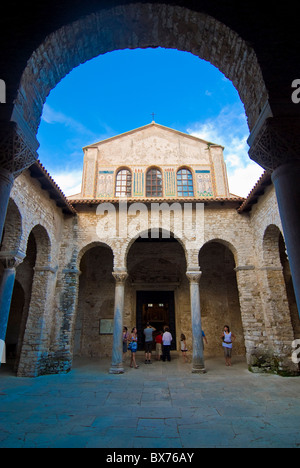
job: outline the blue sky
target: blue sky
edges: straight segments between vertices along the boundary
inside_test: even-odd
[[[232,83],[218,70],[210,64],[189,53],[160,49],[114,51],[98,57],[76,68],[60,82],[50,94],[45,104],[38,134],[40,145],[38,152],[40,160],[67,196],[80,192],[83,157],[82,147],[150,123],[152,119],[151,112],[155,113],[154,120],[160,124],[204,139],[225,146],[224,154],[228,172],[230,191],[238,195],[246,196],[264,170],[249,160],[247,140],[249,134],[244,108]]]

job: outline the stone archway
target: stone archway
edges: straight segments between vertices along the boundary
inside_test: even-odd
[[[205,347],[205,352],[206,356],[218,356],[222,355],[222,349],[220,337],[222,333],[224,325],[228,325],[237,338],[234,347],[234,355],[239,356],[245,356],[245,346],[244,333],[240,306],[238,286],[235,269],[236,265],[235,259],[232,252],[225,242],[217,241],[210,241],[201,248],[199,255],[199,262],[202,273],[200,284],[201,312],[202,322],[203,329],[207,337],[208,343]]]
[[[27,255],[29,271],[26,274],[26,264],[22,265],[21,271],[25,269],[25,274],[29,277],[27,307],[28,307],[26,327],[24,323],[24,335],[18,368],[18,376],[30,376],[34,377],[47,373],[47,369],[48,363],[46,358],[42,359],[43,352],[48,354],[50,346],[51,332],[53,325],[52,311],[53,299],[54,277],[55,271],[50,267],[51,251],[51,241],[47,231],[43,226],[39,224],[33,227],[28,237],[27,246]]]
[[[155,238],[137,238],[131,245],[126,258],[129,278],[125,288],[124,324],[129,327],[138,326],[139,348],[143,350],[143,331],[148,321],[159,331],[166,325],[170,328],[174,341],[172,345],[173,350],[180,349],[180,333],[186,332],[189,348],[192,349],[191,314],[189,304],[189,284],[186,277],[187,265],[185,253],[182,244],[169,233],[169,236],[163,237],[163,232],[159,229],[159,236]]]
[[[289,267],[285,252],[285,244],[280,230],[276,225],[272,224],[265,229],[263,240],[263,267],[264,305],[271,358],[271,362],[270,367],[277,372],[295,372],[295,365],[291,362],[292,344],[299,325],[299,319],[295,310],[297,310],[294,298],[293,304],[289,303],[287,292],[287,275]],[[285,269],[285,276],[283,272],[283,265]],[[292,305],[292,310],[289,306]]]
[[[78,298],[78,302],[74,329],[73,350],[74,357],[106,357],[111,356],[112,344],[112,329],[109,329],[109,325],[113,323],[114,313],[114,303],[115,283],[112,275],[113,269],[113,253],[111,249],[103,244],[95,243],[87,247],[82,255],[80,255],[80,270]]]
[[[237,33],[209,15],[193,11],[184,7],[163,4],[137,3],[139,4],[122,5],[99,11],[62,27],[48,36],[32,55],[23,73],[13,112],[13,120],[24,119],[31,128],[32,132],[36,134],[45,100],[49,93],[63,77],[78,65],[99,55],[115,50],[129,48],[166,47],[190,52],[216,66],[235,86],[245,107],[250,129],[253,127],[268,97],[260,68],[254,51]]]

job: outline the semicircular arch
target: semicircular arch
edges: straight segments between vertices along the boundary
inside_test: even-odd
[[[220,70],[235,86],[244,105],[250,130],[252,129],[268,97],[267,91],[256,55],[251,46],[233,30],[210,15],[193,11],[185,7],[173,5],[144,3],[136,3],[103,9],[64,26],[50,34],[31,56],[23,73],[15,102],[12,120],[22,117],[36,134],[41,117],[43,105],[50,91],[75,67],[99,55],[116,50],[155,47],[171,48],[189,52],[209,62]]]

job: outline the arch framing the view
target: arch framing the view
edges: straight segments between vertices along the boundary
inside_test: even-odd
[[[97,56],[115,50],[155,47],[162,47],[187,51],[209,62],[220,70],[235,86],[244,105],[250,130],[254,127],[260,112],[268,98],[268,94],[254,50],[237,34],[231,29],[211,16],[178,6],[146,3],[141,4],[121,5],[94,13],[65,26],[50,34],[30,58],[22,76],[11,120],[25,121],[35,135],[41,118],[43,105],[50,91],[75,67]]]

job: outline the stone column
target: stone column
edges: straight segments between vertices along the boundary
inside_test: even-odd
[[[188,271],[186,274],[190,284],[190,292],[191,312],[192,324],[193,348],[192,373],[206,373],[204,361],[203,343],[202,332],[201,317],[200,296],[199,283],[202,273],[203,272],[197,271]]]
[[[124,370],[122,362],[123,356],[122,335],[123,329],[124,301],[125,287],[125,283],[128,276],[127,271],[121,271],[119,272],[112,272],[116,282],[115,291],[114,322],[113,346],[112,357],[112,364],[109,372],[112,374],[120,374],[124,373]]]
[[[8,205],[11,189],[13,185],[14,179],[13,175],[8,171],[2,168],[0,170],[0,240],[2,237]]]
[[[275,187],[280,215],[282,223],[286,245],[290,266],[299,315],[300,315],[300,160],[295,160],[294,162],[288,163],[278,167],[272,174],[272,180]]]
[[[22,262],[25,257],[25,254],[18,252],[2,252],[0,255],[0,259],[5,267],[0,286],[0,366],[1,364],[1,359],[5,342],[8,321],[10,310],[11,302],[15,280],[17,266]]]

